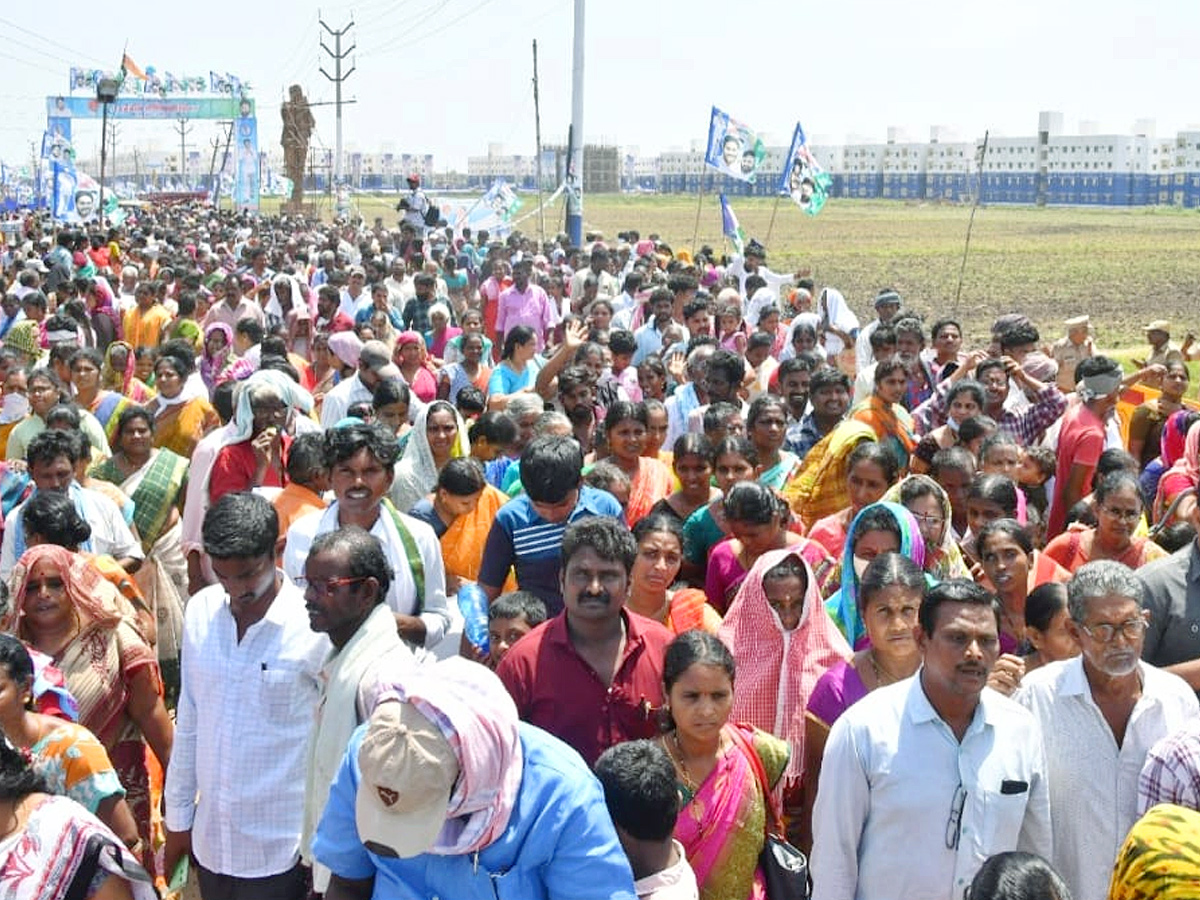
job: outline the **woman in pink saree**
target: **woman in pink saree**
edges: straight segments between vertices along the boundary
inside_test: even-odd
[[[702,900],[765,900],[765,882],[757,861],[763,846],[767,804],[748,753],[756,754],[769,784],[776,785],[788,762],[788,743],[747,725],[731,723],[734,674],[733,656],[719,639],[697,629],[680,634],[667,648],[664,659],[664,682],[671,727],[660,739],[674,765],[684,803],[674,830],[694,871]]]

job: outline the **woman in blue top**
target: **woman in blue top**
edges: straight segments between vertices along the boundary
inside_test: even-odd
[[[533,329],[527,326],[516,326],[506,334],[500,363],[493,371],[488,384],[489,410],[505,410],[511,394],[533,388],[539,367],[535,361],[537,350],[537,338]]]

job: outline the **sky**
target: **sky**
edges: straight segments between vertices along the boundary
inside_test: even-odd
[[[760,130],[770,144],[786,144],[798,119],[814,144],[883,139],[894,125],[907,140],[926,141],[932,126],[942,126],[955,139],[1034,134],[1040,109],[1063,112],[1066,134],[1092,122],[1103,133],[1132,133],[1137,120],[1154,119],[1160,138],[1200,122],[1193,99],[1200,69],[1200,2],[1164,0],[1138,5],[1114,1],[1014,0],[985,4],[950,0],[799,2],[792,0],[592,0],[587,4],[584,132],[586,140],[637,148],[646,155],[703,141],[712,104]],[[45,126],[45,97],[66,91],[70,65],[117,69],[124,46],[137,64],[180,75],[229,71],[251,85],[258,104],[260,148],[278,149],[280,103],[289,84],[300,83],[311,103],[333,100],[333,86],[318,69],[334,70],[318,41],[334,46],[318,19],[336,29],[355,22],[343,45],[356,44],[353,73],[345,83],[343,134],[347,151],[433,154],[436,170],[465,170],[467,158],[498,142],[507,153],[534,153],[531,41],[538,42],[543,143],[565,140],[571,107],[573,0],[378,0],[317,6],[206,0],[201,4],[128,5],[122,15],[97,14],[91,2],[58,0],[50,17],[38,3],[0,5],[0,160],[23,165]],[[122,125],[121,143],[172,149],[180,143],[172,122]],[[318,148],[336,143],[333,106],[316,108]],[[98,123],[76,123],[76,149],[87,155],[100,140]],[[188,146],[208,154],[216,126],[196,122]],[[754,18],[730,22],[730,15],[747,11]]]

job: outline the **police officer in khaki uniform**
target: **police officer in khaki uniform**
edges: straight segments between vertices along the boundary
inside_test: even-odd
[[[1058,365],[1057,384],[1060,390],[1068,393],[1074,390],[1076,385],[1075,368],[1080,362],[1097,354],[1089,331],[1091,318],[1087,315],[1081,315],[1065,320],[1067,334],[1053,343],[1051,350],[1052,357]]]

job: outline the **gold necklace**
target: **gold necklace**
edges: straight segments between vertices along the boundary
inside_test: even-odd
[[[874,648],[869,651],[868,657],[878,686],[883,686],[897,682],[899,679],[879,663]],[[884,681],[884,675],[888,677]]]
[[[668,755],[672,761],[689,791],[693,795],[697,792],[698,786],[691,777],[683,760],[683,751],[680,745],[677,731],[671,732],[671,740],[673,741],[678,752],[678,756],[671,749],[670,745],[671,741],[664,739],[663,743]]]

